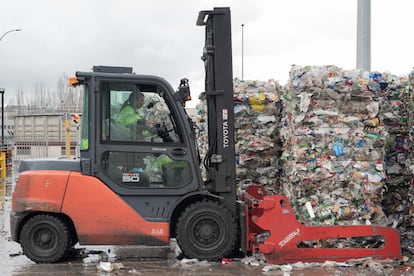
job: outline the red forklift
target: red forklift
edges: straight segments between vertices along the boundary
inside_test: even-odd
[[[128,67],[94,66],[92,72],[77,72],[71,84],[83,86],[83,105],[80,146],[80,159],[26,160],[20,163],[20,173],[12,196],[11,231],[12,240],[21,244],[24,254],[36,263],[51,263],[60,261],[76,245],[169,245],[171,237],[176,239],[185,257],[214,261],[240,252],[247,255],[257,252],[263,253],[269,263],[275,264],[302,261],[344,260],[369,256],[380,258],[401,258],[399,234],[397,230],[379,226],[306,226],[298,222],[287,198],[280,195],[267,195],[263,187],[251,185],[241,196],[236,194],[235,155],[230,8],[215,8],[198,13],[197,25],[205,27],[205,45],[202,57],[205,67],[205,94],[208,110],[208,153],[201,158],[197,147],[195,125],[185,110],[185,102],[191,99],[188,79],[182,79],[176,91],[163,79],[157,76],[136,74]],[[308,248],[301,246],[302,242],[359,237],[379,237],[384,243],[378,248]],[[144,98],[139,121],[128,126],[120,122],[119,115],[133,93],[141,93]],[[205,166],[207,177],[202,177],[201,164]],[[156,121],[151,126],[145,122]]]

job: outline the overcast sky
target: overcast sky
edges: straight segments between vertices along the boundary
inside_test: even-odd
[[[198,11],[227,6],[232,9],[233,76],[241,78],[242,42],[242,24],[244,24],[244,79],[277,79],[282,84],[286,83],[291,65],[336,65],[345,69],[353,69],[356,65],[356,42],[357,0],[227,0],[207,0],[203,1],[187,0],[178,1],[158,0],[144,1],[130,0],[0,0],[0,35],[17,27],[24,31],[8,33],[0,42],[0,87],[6,89],[6,104],[14,99],[17,89],[23,89],[25,93],[33,93],[36,83],[52,91],[56,89],[58,80],[63,76],[72,76],[77,71],[89,71],[93,65],[109,65],[132,66],[135,72],[163,76],[176,89],[181,78],[188,77],[194,100],[204,87],[204,67],[200,59],[204,41],[204,29],[195,25]],[[382,72],[387,71],[397,75],[408,74],[414,66],[414,37],[412,33],[414,0],[371,0],[371,69]],[[190,105],[195,105],[196,99]]]

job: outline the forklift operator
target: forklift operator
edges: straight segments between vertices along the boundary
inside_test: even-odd
[[[148,129],[154,126],[156,122],[155,120],[146,120],[145,111],[143,107],[145,96],[141,91],[138,90],[131,93],[127,101],[123,105],[117,118],[118,123],[123,126],[123,130],[127,136],[131,138],[134,137],[133,132],[137,130],[134,128],[138,125],[144,126],[139,129],[140,133],[137,137],[147,137],[151,135]]]

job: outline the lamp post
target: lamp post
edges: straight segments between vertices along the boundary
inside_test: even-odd
[[[242,80],[244,80],[244,24],[241,24],[242,32]]]
[[[1,100],[1,128],[2,126],[1,133],[1,144],[4,145],[4,96],[5,90],[4,88],[0,88]],[[22,31],[22,29],[13,29],[6,32],[0,37],[0,41],[8,34],[12,32],[15,32]]]
[[[15,32],[22,31],[22,29],[12,29],[14,30],[10,30],[6,32],[0,37],[0,41],[8,34],[12,32]]]

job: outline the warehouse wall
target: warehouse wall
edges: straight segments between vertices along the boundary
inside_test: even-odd
[[[66,156],[66,130],[62,114],[49,114],[35,115],[16,115],[14,119],[15,130],[14,131],[14,143],[15,147],[14,152],[14,160],[20,160],[30,158],[57,157]],[[78,140],[80,128],[71,121],[70,128],[71,154],[73,156],[79,156]]]

